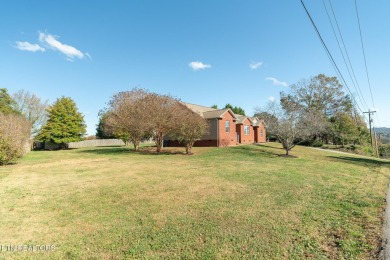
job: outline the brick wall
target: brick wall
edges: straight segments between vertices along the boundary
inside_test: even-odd
[[[259,138],[258,142],[266,142],[267,138],[266,140],[266,127],[265,129],[264,125],[260,124],[259,129]]]
[[[243,122],[244,123],[236,126],[240,126],[237,128],[240,138],[240,143],[243,144],[247,144],[254,143],[254,131],[252,125],[251,127],[251,123],[247,117]],[[244,126],[249,126],[249,134],[247,135],[245,135]]]
[[[219,141],[218,146],[227,146],[236,145],[236,139],[237,141],[236,132],[236,125],[235,125],[233,116],[228,112],[227,112],[223,114],[223,118],[219,120],[219,126],[218,130],[219,134]],[[230,121],[230,127],[229,132],[226,132],[226,128],[225,125],[226,121]]]

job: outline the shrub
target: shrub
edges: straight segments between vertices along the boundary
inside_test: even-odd
[[[21,116],[16,114],[0,114],[0,165],[12,163],[18,158],[24,155],[26,151],[27,146],[29,142],[31,128],[31,124],[27,120]]]
[[[389,158],[390,156],[390,144],[384,144],[380,145],[378,149],[379,149],[379,153],[381,157],[385,158]]]

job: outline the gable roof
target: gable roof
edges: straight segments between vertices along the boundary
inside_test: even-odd
[[[251,119],[254,127],[255,126],[259,126],[260,124],[264,124],[262,125],[266,126],[265,122],[257,117],[251,117]]]
[[[183,104],[188,108],[201,116],[205,119],[220,118],[222,118],[225,113],[228,112],[232,115],[234,119],[238,118],[236,116],[231,109],[214,109],[214,108],[197,105],[183,102],[180,102]]]
[[[199,105],[192,104],[183,102],[180,102],[194,112],[201,115],[205,112],[218,110],[219,109],[210,108],[212,107],[207,107]]]
[[[248,119],[250,122],[251,123],[253,124],[253,122],[251,118],[247,116],[238,114],[236,114],[237,119],[236,124],[244,124],[242,123],[246,120],[244,119]]]
[[[235,120],[236,118],[235,114],[230,110],[232,109],[217,109],[219,110],[207,111],[203,113],[203,117],[206,119],[218,118],[222,118],[225,113],[228,112],[232,115]]]

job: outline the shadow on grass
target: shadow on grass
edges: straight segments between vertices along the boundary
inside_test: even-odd
[[[231,147],[231,149],[235,155],[240,154],[240,155],[253,156],[258,156],[260,155],[264,157],[272,158],[276,158],[280,154],[261,149],[261,146],[242,145],[242,146]]]
[[[332,159],[339,160],[349,163],[354,164],[358,164],[364,166],[373,167],[384,166],[389,167],[390,165],[390,161],[386,161],[373,159],[367,158],[352,157],[340,156],[327,156],[327,157]]]
[[[259,143],[255,145],[261,147],[266,147],[272,149],[279,150],[283,150],[284,152],[284,148],[280,147],[276,147],[271,145],[269,145],[266,143]],[[275,144],[278,142],[273,142],[271,143]]]
[[[127,154],[135,151],[132,150],[128,147],[106,147],[102,148],[98,147],[100,148],[89,148],[76,151],[79,153],[88,153],[100,155],[108,155],[123,154]]]
[[[101,155],[107,155],[126,154],[130,154],[151,155],[181,155],[185,154],[184,152],[175,150],[164,150],[159,153],[156,152],[156,148],[151,146],[149,147],[141,147],[139,151],[135,151],[134,149],[130,147],[116,146],[109,146],[111,147],[85,149],[77,151],[77,152],[82,153],[87,153]]]

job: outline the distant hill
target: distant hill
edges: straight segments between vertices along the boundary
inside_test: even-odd
[[[376,128],[377,133],[380,134],[381,138],[381,143],[384,144],[390,144],[390,128],[382,127],[378,128]]]
[[[378,127],[380,128],[376,128],[377,133],[390,134],[390,128],[384,127]]]

